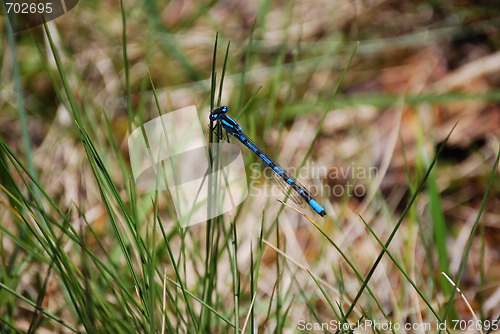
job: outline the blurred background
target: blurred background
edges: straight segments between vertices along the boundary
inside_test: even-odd
[[[384,243],[396,226],[441,144],[445,145],[425,185],[402,224],[389,249],[408,277],[385,255],[353,310],[357,318],[388,319],[397,322],[437,321],[429,305],[442,317],[466,320],[475,319],[464,300],[457,293],[446,311],[453,286],[439,274],[445,272],[454,279],[461,272],[459,286],[479,320],[496,320],[500,313],[500,183],[494,165],[500,144],[500,6],[497,1],[309,1],[201,1],[189,0],[128,2],[81,0],[72,10],[47,24],[51,41],[42,25],[12,35],[5,14],[0,19],[0,137],[4,142],[2,153],[0,223],[1,258],[0,327],[2,332],[37,330],[48,332],[92,331],[86,323],[96,323],[96,331],[109,332],[104,311],[89,321],[72,297],[68,269],[58,268],[55,253],[36,238],[48,216],[72,226],[74,235],[62,228],[49,238],[64,247],[78,273],[75,282],[85,292],[100,293],[102,305],[126,314],[116,328],[154,331],[143,318],[144,291],[137,288],[132,266],[146,279],[138,257],[127,267],[125,249],[142,254],[140,243],[120,244],[120,232],[129,240],[146,240],[158,273],[151,278],[161,292],[164,273],[242,328],[248,318],[247,332],[295,332],[299,321],[319,322],[337,318],[348,309],[363,285],[355,271],[333,245],[340,247],[364,278],[383,249],[363,223],[363,219]],[[324,220],[305,211],[319,225],[318,229],[299,213],[279,204],[273,196],[249,196],[236,215],[222,217],[218,224],[201,224],[184,230],[177,227],[169,193],[163,192],[152,205],[150,194],[135,191],[128,161],[127,138],[132,130],[161,114],[195,104],[208,134],[213,68],[217,74],[217,87],[225,70],[221,103],[228,106],[252,139],[282,165],[291,168],[312,164],[323,172],[298,179],[315,190],[328,215]],[[217,314],[209,321],[201,303],[183,300],[177,286],[166,284],[175,296],[163,303],[162,292],[154,294],[151,318],[161,322],[161,313],[172,319],[167,331],[192,332],[191,321],[200,324],[196,331],[225,332],[232,327]],[[96,263],[96,272],[88,272],[80,244],[117,274],[110,279],[97,279],[105,271]],[[72,330],[21,300],[21,295],[73,326]],[[140,302],[127,308],[112,291],[127,291]],[[157,215],[161,217],[167,235],[150,240]],[[267,187],[267,180],[256,175],[248,168],[252,187]],[[238,249],[228,247],[234,225]],[[249,166],[258,160],[241,147]],[[217,250],[212,269],[205,260]],[[171,246],[178,268],[172,265],[168,255]],[[192,302],[196,321],[186,316]],[[361,187],[359,194],[348,191],[348,185]],[[409,282],[411,277],[425,298],[418,294]],[[58,68],[51,46],[57,51],[61,64]],[[40,242],[43,256],[33,256]],[[214,64],[214,48],[217,32],[217,55]],[[372,169],[375,174],[356,174]],[[89,140],[98,153],[88,149]]]

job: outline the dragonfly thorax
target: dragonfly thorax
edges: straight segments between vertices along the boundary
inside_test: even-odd
[[[219,119],[222,125],[226,131],[233,135],[239,134],[242,133],[242,129],[236,121],[230,117],[226,115],[220,115]]]

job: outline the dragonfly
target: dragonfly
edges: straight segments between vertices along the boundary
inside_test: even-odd
[[[290,188],[297,194],[299,195],[299,199],[306,202],[316,213],[323,217],[326,215],[325,209],[315,200],[308,190],[293,177],[284,169],[261,150],[244,132],[241,126],[234,119],[226,114],[229,110],[227,106],[221,106],[211,111],[209,118],[212,121],[216,121],[226,132],[226,138],[228,133],[237,138],[240,142],[251,150],[255,154],[276,174],[277,178],[283,181],[281,183]],[[284,191],[284,187],[280,185],[280,189]],[[220,135],[219,138],[223,139]]]

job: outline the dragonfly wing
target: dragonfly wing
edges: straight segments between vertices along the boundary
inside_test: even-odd
[[[305,201],[295,190],[278,175],[276,173],[272,173],[271,175],[271,179],[276,186],[289,198],[293,200],[296,204],[302,207],[306,207],[306,203]]]

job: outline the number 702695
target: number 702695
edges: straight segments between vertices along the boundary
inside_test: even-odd
[[[473,320],[452,320],[452,329],[455,330],[480,330],[478,331],[487,330],[494,330],[494,331],[498,330],[499,326],[499,321],[498,319],[496,320],[486,320],[482,321],[478,320],[477,321]]]
[[[29,2],[22,3],[16,2],[12,3],[10,2],[6,2],[6,12],[9,14],[13,13],[14,14],[34,14],[36,13],[41,14],[45,13],[49,14],[52,13],[52,2],[40,3],[27,3]]]

